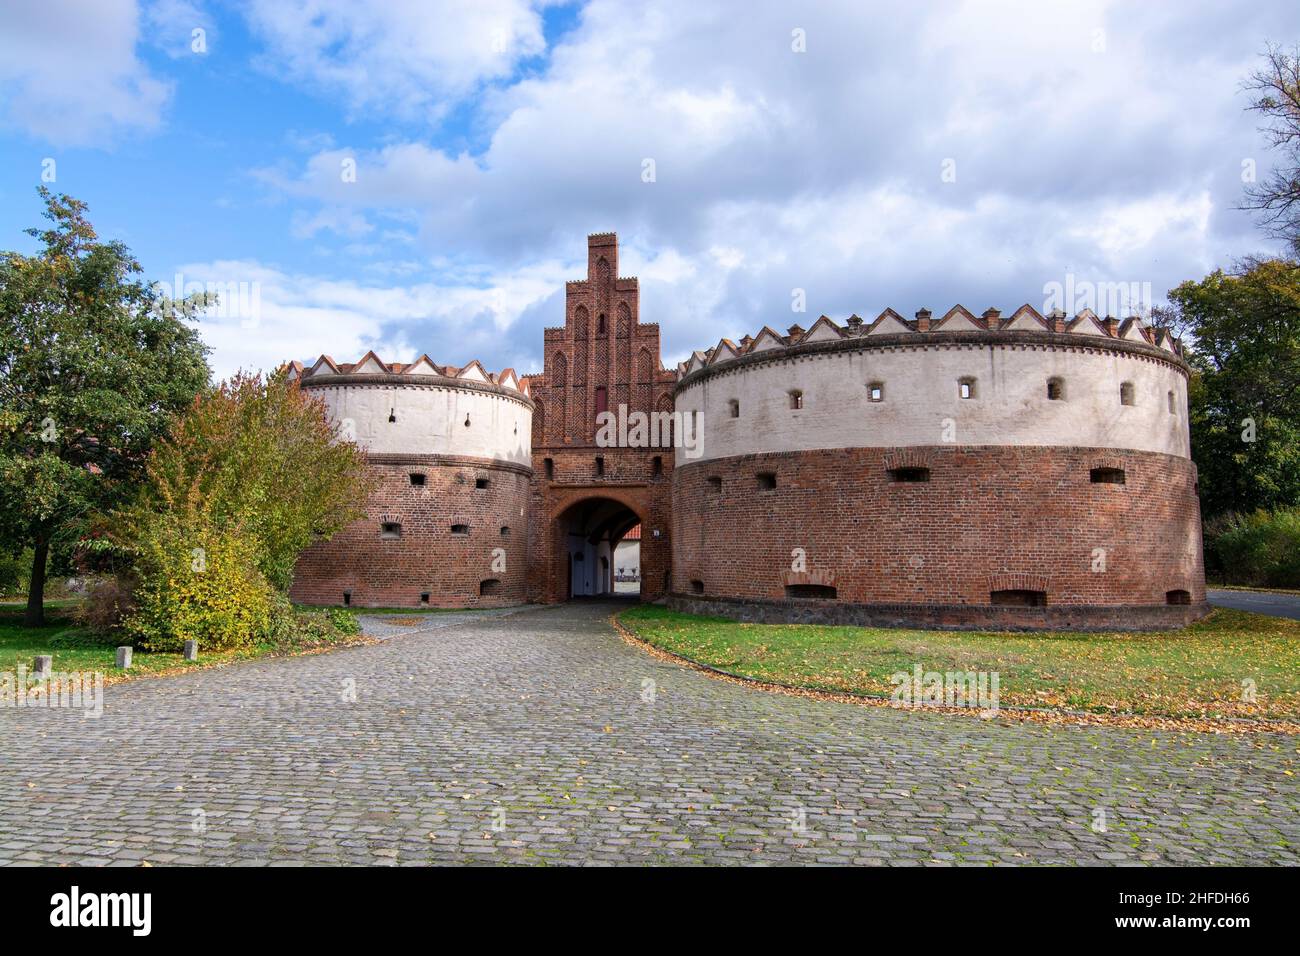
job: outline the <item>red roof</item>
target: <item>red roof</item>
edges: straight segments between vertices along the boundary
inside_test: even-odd
[[[628,540],[641,540],[641,526],[638,524],[628,531],[621,540],[627,541]]]

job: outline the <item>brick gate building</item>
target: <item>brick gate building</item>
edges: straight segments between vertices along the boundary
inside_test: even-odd
[[[292,371],[351,439],[366,447],[380,483],[363,519],[307,550],[298,564],[292,595],[301,602],[366,606],[489,606],[613,593],[616,544],[634,527],[641,527],[641,595],[683,608],[750,619],[928,626],[1125,629],[1180,625],[1206,613],[1199,508],[1187,423],[1187,367],[1176,339],[1138,319],[1039,313],[1027,304],[1006,317],[993,308],[977,316],[958,305],[939,318],[922,309],[911,321],[887,308],[873,321],[828,319],[719,342],[669,370],[662,367],[658,324],[640,322],[638,280],[619,276],[616,236],[589,235],[587,276],[567,284],[563,325],[544,329],[544,370],[529,375],[436,364],[427,355],[410,364],[384,362],[372,353],[349,365],[321,356],[310,368],[294,363]],[[674,416],[678,446],[621,426],[637,416]],[[621,423],[617,443],[599,433],[608,412]]]

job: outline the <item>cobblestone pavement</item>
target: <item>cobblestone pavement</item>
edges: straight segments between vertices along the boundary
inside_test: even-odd
[[[88,864],[497,863],[833,863],[882,864],[1079,863],[1300,863],[1300,797],[1297,792],[1296,738],[1202,735],[993,721],[815,701],[738,687],[650,657],[620,641],[607,623],[610,605],[575,604],[478,619],[323,655],[265,661],[109,687],[101,720],[59,710],[0,709],[0,863]]]

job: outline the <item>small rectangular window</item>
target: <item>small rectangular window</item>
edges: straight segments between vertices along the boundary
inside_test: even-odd
[[[380,537],[384,539],[396,539],[401,537],[402,527],[400,523],[394,522],[383,522],[381,525],[381,532]]]
[[[1191,597],[1190,592],[1184,589],[1174,589],[1166,592],[1166,603],[1169,605],[1190,605],[1191,601]]]
[[[774,490],[777,486],[777,477],[775,473],[769,472],[761,472],[756,475],[757,484],[760,490],[767,491]]]
[[[1122,405],[1129,406],[1135,405],[1135,398],[1134,387],[1131,382],[1122,382],[1120,388],[1120,400]]]
[[[794,410],[798,410],[803,408],[803,394],[801,390],[791,390],[789,393],[790,408]]]
[[[490,596],[500,594],[501,582],[499,579],[487,579],[480,582],[479,591],[480,596]]]
[[[728,402],[729,408],[729,413],[731,418],[738,418],[740,414],[740,404],[738,400],[733,399]]]
[[[343,593],[343,602],[344,606],[350,606],[352,601],[352,592],[349,590],[345,590]]]
[[[959,381],[959,397],[962,399],[974,399],[976,395],[976,383],[974,378],[964,378]]]
[[[1053,401],[1064,400],[1064,384],[1062,379],[1053,377],[1047,380],[1047,399]]]
[[[463,536],[468,535],[470,530],[468,524],[453,524],[451,527],[451,533],[454,535]]]
[[[887,470],[891,481],[901,483],[917,483],[930,481],[930,469],[926,467],[900,467]]]
[[[785,586],[785,595],[789,598],[837,599],[837,590],[834,586],[813,584],[793,584]]]
[[[545,477],[548,479],[553,479],[554,475],[554,464],[553,459],[548,457],[544,459],[544,467]]]
[[[420,603],[427,606],[430,602],[431,592],[421,592],[420,597]]]
[[[1120,468],[1106,467],[1091,468],[1090,475],[1090,481],[1094,483],[1126,484],[1126,479],[1125,471]]]
[[[692,579],[690,582],[690,586],[692,593],[699,594],[704,594],[704,584],[702,580],[696,579]]]
[[[476,490],[486,490],[489,486],[489,478],[476,478],[475,485]]]
[[[595,473],[597,477],[604,476],[605,472],[605,461],[603,456],[596,456],[595,461]]]
[[[990,604],[1004,606],[1043,606],[1047,605],[1046,592],[1034,590],[1014,589],[992,591],[990,595]]]
[[[663,470],[663,460],[661,456],[654,456],[652,460],[652,477],[658,478],[662,476]]]
[[[716,494],[720,494],[722,490],[722,486],[723,482],[721,476],[709,476],[708,481],[711,491]]]
[[[868,390],[869,400],[873,402],[879,402],[883,401],[883,383],[873,382],[868,385]]]
[[[410,473],[409,478],[411,486],[422,487],[426,485],[426,475],[422,473]]]

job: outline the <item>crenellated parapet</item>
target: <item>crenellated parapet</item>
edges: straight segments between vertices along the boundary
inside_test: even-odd
[[[442,457],[449,461],[478,460],[529,467],[531,463],[530,441],[534,406],[528,381],[510,368],[492,374],[476,359],[463,366],[437,364],[426,354],[409,363],[385,362],[371,350],[357,362],[341,363],[324,354],[309,366],[292,362],[288,375],[299,381],[303,389],[321,397],[332,419],[339,424],[344,434],[375,456]]]
[[[1070,317],[1058,309],[1045,316],[1026,303],[1007,317],[993,307],[978,315],[958,304],[936,319],[928,309],[918,310],[910,321],[889,307],[870,322],[852,314],[842,325],[822,314],[807,330],[796,322],[783,333],[766,326],[736,342],[725,337],[709,349],[697,351],[675,368],[680,381],[702,370],[737,359],[768,353],[767,358],[774,358],[784,352],[833,343],[846,343],[849,348],[861,346],[1007,344],[1019,341],[1085,346],[1111,342],[1152,349],[1154,354],[1165,353],[1181,365],[1182,344],[1165,329],[1145,325],[1140,317],[1132,316],[1120,320],[1110,316],[1100,318],[1088,308]]]

